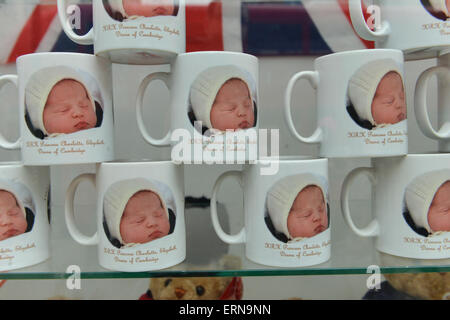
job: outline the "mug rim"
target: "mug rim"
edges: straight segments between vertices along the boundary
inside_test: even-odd
[[[311,156],[301,155],[281,155],[283,156],[273,157],[268,156],[266,157],[261,157],[256,160],[258,164],[269,161],[270,162],[275,162],[277,161],[281,163],[298,163],[310,161],[324,162],[328,162],[328,158],[323,158]]]
[[[12,166],[19,167],[25,167],[23,161],[19,160],[14,160],[10,161],[5,161],[0,162],[0,169],[4,167]]]
[[[142,159],[138,160],[122,159],[114,159],[116,160],[101,162],[103,163],[99,163],[100,166],[106,166],[104,165],[110,166],[121,165],[119,166],[128,165],[132,165],[153,164],[169,164],[178,165],[171,160],[162,160]]]
[[[63,56],[82,57],[91,58],[105,60],[105,61],[109,61],[108,59],[103,57],[92,54],[85,53],[67,52],[39,52],[37,53],[33,53],[25,54],[20,56],[16,59],[16,63],[17,63],[23,60],[27,60],[34,57],[59,56]]]
[[[246,56],[258,60],[258,57],[255,56],[247,53],[242,52],[226,51],[198,51],[194,52],[187,52],[179,54],[176,59],[193,56],[200,56],[204,55],[205,56],[209,56],[213,54],[223,56],[223,55],[232,56],[239,56],[243,57]]]
[[[391,53],[396,54],[400,53],[403,57],[403,53],[401,50],[397,49],[386,49],[380,48],[382,49],[367,49],[351,50],[333,53],[319,57],[315,59],[315,62],[320,62],[323,60],[325,60],[333,57],[337,57],[350,55],[355,54],[365,54],[369,53],[369,52],[374,54],[379,53]]]
[[[397,156],[391,157],[393,156],[384,157],[372,158],[373,161],[379,161],[389,159],[396,159],[400,160],[404,158],[406,159],[417,158],[421,158],[438,157],[442,156],[443,158],[448,157],[450,157],[450,153],[442,152],[432,152],[428,153],[425,153],[409,154]]]

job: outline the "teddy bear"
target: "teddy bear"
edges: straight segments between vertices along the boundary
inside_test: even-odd
[[[241,300],[243,295],[243,283],[242,278],[238,277],[174,277],[172,278],[155,278],[151,279],[147,292],[140,297],[139,300]],[[216,269],[223,270],[235,270],[241,268],[241,259],[236,256],[226,254],[221,257],[217,263],[213,263],[207,266],[191,266],[185,265],[186,269],[201,270],[212,270]]]
[[[427,273],[416,273],[394,274],[386,274],[385,277],[389,284],[398,291],[402,292],[414,298],[430,300],[450,300],[450,272],[431,272]]]
[[[243,293],[243,285],[241,277],[191,277],[189,278],[155,278],[150,280],[149,288],[146,293],[141,296],[138,300],[241,300]]]

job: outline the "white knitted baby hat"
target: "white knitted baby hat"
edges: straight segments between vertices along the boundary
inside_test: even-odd
[[[348,96],[353,105],[356,112],[361,119],[370,121],[373,126],[377,125],[374,120],[372,114],[372,102],[379,84],[383,77],[389,72],[394,71],[398,73],[402,79],[403,84],[403,76],[397,64],[392,59],[385,59],[383,60],[378,60],[370,62],[361,67],[350,79],[348,89]]]
[[[312,185],[319,187],[321,190],[326,204],[327,202],[326,187],[321,178],[311,174],[303,174],[299,175],[286,177],[277,182],[269,191],[267,197],[267,209],[275,230],[284,234],[290,239],[294,238],[288,232],[287,219],[294,201],[299,193],[301,191],[306,187]]]
[[[128,16],[123,6],[123,1],[121,0],[109,0],[109,4],[113,12],[120,12],[124,18],[127,18]]]
[[[429,0],[430,3],[433,8],[436,12],[441,12],[445,13],[447,17],[449,16],[449,12],[447,7],[446,4],[446,0]]]
[[[63,80],[74,80],[82,84],[87,93],[95,112],[95,103],[91,94],[84,84],[82,77],[73,69],[65,66],[58,66],[56,67],[44,68],[33,74],[30,78],[25,89],[25,103],[32,124],[35,129],[40,129],[45,135],[49,135],[44,125],[43,118],[43,112],[49,95],[54,86],[59,82]]]
[[[105,218],[110,234],[117,239],[123,244],[125,244],[122,239],[120,232],[120,223],[125,208],[130,198],[139,191],[153,191],[160,199],[165,212],[169,216],[167,207],[164,200],[153,183],[145,179],[138,178],[134,179],[126,180],[115,183],[109,187],[108,191],[104,194],[104,212]]]
[[[250,96],[253,102],[251,86],[247,76],[244,72],[235,66],[228,65],[226,66],[218,66],[207,69],[200,74],[192,84],[190,94],[190,101],[197,121],[201,121],[203,125],[210,129],[212,128],[210,117],[212,106],[221,87],[229,80],[235,78],[242,80],[247,86]]]
[[[412,219],[417,226],[425,228],[430,233],[434,233],[428,223],[428,210],[437,191],[445,182],[450,181],[450,170],[446,169],[447,170],[440,170],[424,174],[414,179],[408,186],[405,193],[405,198],[406,204]]]
[[[12,194],[15,198],[26,220],[26,214],[25,205],[33,210],[31,193],[29,191],[24,185],[18,182],[12,181],[0,180],[0,191],[6,191]]]

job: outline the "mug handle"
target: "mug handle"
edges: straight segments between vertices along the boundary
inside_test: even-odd
[[[19,149],[20,147],[21,142],[21,138],[19,137],[17,141],[13,142],[10,142],[5,139],[1,132],[0,133],[0,147],[10,150]],[[3,75],[5,76],[0,76],[0,91],[2,87],[8,83],[11,83],[18,87],[18,76],[16,75]]]
[[[376,183],[376,179],[373,168],[357,168],[353,170],[348,174],[343,183],[341,195],[341,209],[344,219],[349,226],[358,236],[365,237],[373,237],[379,235],[379,224],[376,219],[372,220],[366,227],[361,229],[356,226],[353,221],[350,213],[349,206],[349,188],[354,181],[358,176],[363,175],[367,176],[373,185]]]
[[[226,243],[231,244],[235,244],[244,243],[246,239],[245,232],[245,227],[243,227],[239,233],[235,235],[230,235],[224,232],[219,222],[217,210],[217,193],[222,183],[226,178],[231,177],[237,180],[242,186],[242,173],[239,171],[229,171],[221,175],[217,180],[214,186],[210,203],[211,211],[211,217],[213,226],[216,232],[220,239]]]
[[[351,18],[352,23],[356,32],[363,38],[367,40],[374,41],[379,41],[384,39],[390,34],[391,30],[390,24],[386,21],[382,21],[381,26],[379,30],[373,31],[369,28],[366,22],[363,14],[363,10],[361,0],[349,0],[348,4],[349,6],[349,11]]]
[[[316,90],[319,83],[319,73],[316,71],[303,71],[294,75],[290,80],[287,87],[285,94],[285,119],[292,134],[299,140],[305,143],[312,144],[321,142],[323,136],[321,127],[316,128],[315,132],[309,137],[304,137],[298,133],[294,125],[293,120],[291,114],[291,102],[292,92],[295,84],[302,78],[304,78],[309,81],[312,87]]]
[[[423,72],[418,79],[415,90],[415,113],[418,124],[424,134],[428,137],[432,139],[450,139],[450,122],[444,123],[438,131],[434,130],[432,125],[428,113],[427,102],[427,89],[429,80],[432,76],[436,75],[449,80],[447,80],[450,84],[450,68],[445,66],[440,66],[436,67],[433,67]]]
[[[148,87],[152,81],[157,80],[162,80],[170,91],[171,86],[170,83],[169,73],[162,72],[158,72],[149,75],[144,78],[139,88],[137,96],[136,107],[136,116],[139,129],[143,138],[150,144],[156,146],[169,146],[171,141],[171,133],[170,129],[164,138],[160,139],[154,139],[148,132],[145,126],[143,119],[143,101],[144,95]]]
[[[77,35],[73,30],[71,24],[70,26],[69,20],[67,16],[67,9],[68,9],[66,0],[57,0],[58,15],[62,26],[65,33],[71,40],[78,44],[85,45],[92,45],[94,42],[94,32],[92,27],[88,33],[82,36]]]
[[[75,192],[78,186],[82,181],[86,180],[91,182],[96,187],[95,174],[82,174],[75,178],[71,183],[68,188],[66,192],[65,203],[65,217],[66,225],[70,234],[74,240],[82,245],[86,245],[87,246],[92,245],[96,245],[99,243],[98,232],[97,232],[91,237],[87,236],[80,232],[76,226],[75,222],[74,205],[74,200]]]

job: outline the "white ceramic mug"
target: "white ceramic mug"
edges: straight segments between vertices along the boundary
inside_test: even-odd
[[[270,266],[285,267],[298,267],[314,265],[322,263],[329,259],[331,250],[330,233],[330,216],[328,196],[328,159],[283,158],[279,160],[259,160],[254,164],[245,165],[243,171],[229,171],[221,175],[215,183],[211,200],[211,215],[214,228],[220,239],[229,244],[245,243],[245,250],[247,258],[257,263]],[[235,178],[243,189],[245,223],[243,228],[237,235],[230,235],[224,232],[219,222],[217,212],[217,193],[224,180],[229,177]],[[261,175],[263,167],[278,166],[278,170],[275,174]]]
[[[168,63],[179,54],[185,52],[186,43],[185,28],[185,0],[148,0],[144,2],[132,0],[99,0],[93,1],[93,27],[87,34],[80,36],[73,31],[73,24],[79,11],[73,5],[67,8],[67,0],[58,0],[58,12],[61,23],[67,36],[76,43],[84,45],[93,44],[95,54],[109,58],[112,62],[130,64],[161,64]]]
[[[0,263],[0,271],[6,271],[31,266],[42,262],[50,257],[50,212],[49,203],[50,171],[48,167],[26,167],[19,163],[0,163]]]
[[[379,251],[393,255],[402,257],[422,259],[439,259],[450,258],[450,217],[449,213],[450,189],[450,154],[411,154],[404,157],[378,158],[372,160],[372,167],[354,169],[344,180],[341,196],[341,207],[345,221],[356,234],[362,237],[376,237],[376,247]],[[368,177],[372,185],[372,203],[371,208],[374,218],[365,228],[356,227],[349,209],[350,186],[360,176]]]
[[[20,138],[15,142],[9,142],[0,134],[0,147],[8,149],[21,149],[22,159],[25,165],[47,165],[91,163],[114,160],[114,136],[111,63],[105,59],[86,54],[66,53],[39,53],[21,56],[17,60],[17,75],[0,76],[0,88],[7,83],[12,83],[18,86]]]
[[[439,152],[450,152],[450,52],[438,58],[438,66],[430,68],[421,74],[416,84],[415,95],[415,115],[420,128],[424,134],[428,137],[439,141]],[[438,100],[437,117],[439,130],[435,130],[432,125],[428,114],[427,99],[427,90],[429,79],[434,76],[437,76],[438,82]]]
[[[350,157],[377,157],[403,155],[407,153],[407,146],[406,95],[404,91],[403,70],[403,53],[398,50],[377,49],[375,50],[360,50],[337,53],[324,56],[316,59],[314,63],[314,71],[303,71],[296,74],[289,81],[285,95],[285,118],[289,128],[294,137],[305,143],[314,144],[320,144],[320,156],[329,158]],[[306,79],[316,91],[316,96],[318,127],[310,137],[304,137],[298,133],[291,115],[291,98],[295,84],[302,79]]]
[[[374,19],[369,20],[375,23],[379,22],[380,26],[375,26],[374,31],[369,27],[364,19],[361,0],[349,0],[349,9],[353,25],[358,34],[363,38],[368,40],[375,41],[376,48],[398,49],[404,51],[406,60],[430,58],[438,56],[440,51],[444,50],[450,46],[450,10],[448,1],[444,0],[380,0],[374,1],[375,5],[368,8]]]
[[[100,265],[106,269],[131,272],[157,270],[167,268],[182,262],[186,255],[186,243],[184,213],[184,183],[183,168],[168,161],[163,162],[110,162],[98,164],[96,174],[84,174],[79,176],[72,181],[66,193],[65,214],[67,226],[70,234],[74,240],[83,245],[97,245]],[[75,224],[74,201],[75,192],[81,182],[86,180],[92,182],[97,190],[97,212],[96,216],[97,232],[92,236],[87,236],[81,233]]]
[[[172,160],[181,163],[224,163],[228,160],[233,161],[252,161],[257,159],[257,133],[259,113],[258,104],[258,58],[247,54],[231,52],[197,52],[179,55],[172,66],[172,70],[168,73],[162,72],[150,74],[143,80],[138,91],[137,104],[137,118],[138,126],[143,137],[148,143],[157,146],[172,146]],[[153,80],[162,80],[169,89],[171,98],[170,107],[171,123],[169,132],[161,139],[155,139],[148,133],[143,118],[143,98],[146,90]]]

